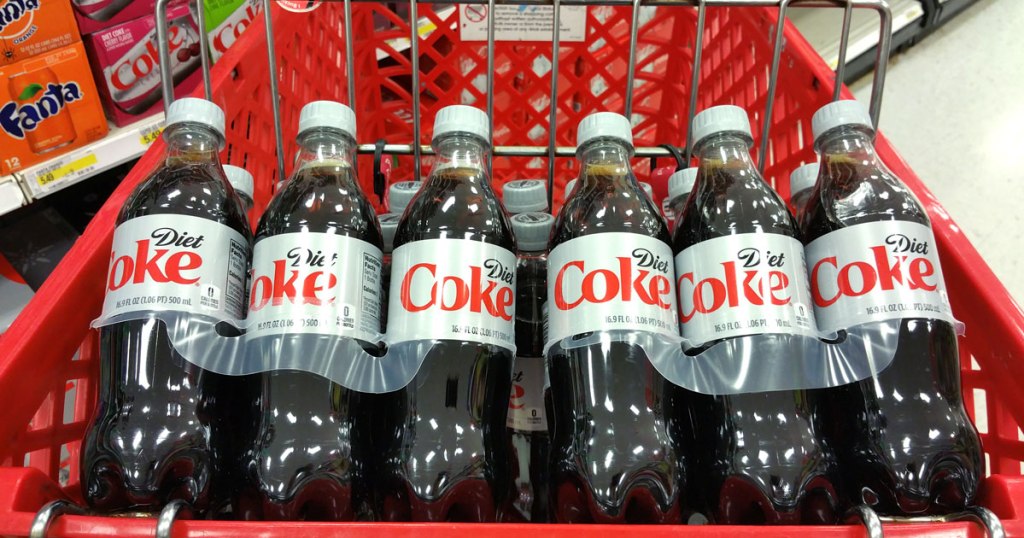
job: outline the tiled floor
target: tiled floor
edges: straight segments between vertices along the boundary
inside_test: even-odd
[[[1024,304],[1024,116],[1024,42],[1020,38],[1020,29],[1024,27],[1024,0],[982,0],[925,40],[892,60],[886,83],[880,128],[951,214],[1019,304]],[[855,95],[866,102],[870,94],[870,80],[862,80],[852,86]]]

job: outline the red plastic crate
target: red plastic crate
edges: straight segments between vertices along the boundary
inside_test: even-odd
[[[160,161],[164,148],[158,141],[139,162],[12,327],[0,339],[0,394],[5,404],[0,427],[0,535],[26,536],[35,513],[48,501],[64,497],[80,502],[77,452],[95,401],[98,371],[96,334],[87,326],[100,312],[114,220],[127,195]],[[882,158],[921,198],[932,218],[955,313],[968,325],[967,336],[960,339],[964,394],[973,417],[982,409],[987,420],[979,423],[990,474],[982,489],[982,502],[1002,518],[1009,534],[1024,536],[1024,479],[1020,478],[1024,456],[1024,392],[1017,387],[1024,374],[1024,316],[955,223],[882,135],[876,144]],[[633,100],[637,145],[684,144],[696,11],[689,7],[660,7],[641,30]],[[383,4],[358,4],[352,8],[359,142],[411,142],[410,57],[387,42],[408,35],[408,25]],[[229,140],[223,160],[249,169],[255,177],[257,209],[266,205],[277,177],[262,18],[213,69],[214,100],[226,108]],[[287,158],[290,162],[299,108],[313,98],[347,101],[341,4],[326,3],[314,14],[296,14],[273,8]],[[589,6],[586,42],[561,45],[556,143],[572,146],[578,120],[596,110],[623,110],[631,8]],[[699,105],[736,104],[746,107],[757,130],[765,104],[775,11],[750,8],[708,8]],[[765,177],[774,183],[802,162],[812,161],[810,116],[831,98],[833,74],[794,28],[787,24]],[[497,43],[495,50],[495,143],[499,145],[546,145],[550,83],[543,65],[551,60],[551,43]],[[484,107],[485,43],[460,43],[456,12],[445,17],[423,4],[420,17],[429,17],[437,28],[420,42],[422,143],[428,141],[434,112],[444,105],[462,102]],[[581,529],[557,526],[517,525],[255,523],[184,521],[174,525],[174,536],[292,536],[298,534],[427,536],[460,535],[518,536],[529,531],[558,536]],[[589,533],[658,536],[669,535],[730,536],[743,532],[777,536],[806,534],[809,530],[825,536],[861,536],[864,529],[854,525],[824,528],[644,527],[587,527]],[[50,527],[50,536],[153,536],[155,520],[64,515]],[[980,527],[966,522],[923,525],[886,525],[888,535],[982,536]],[[495,158],[495,182],[547,175],[546,159]],[[557,159],[555,181],[557,206],[564,184],[575,175],[573,159]],[[401,157],[392,180],[408,179],[412,172],[412,157]],[[361,182],[368,193],[372,188],[371,159],[361,158]],[[374,30],[382,18],[393,22],[393,30]],[[378,48],[389,57],[378,61]],[[638,158],[638,171],[648,165]]]

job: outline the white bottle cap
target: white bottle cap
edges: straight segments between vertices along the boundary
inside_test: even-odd
[[[389,253],[393,251],[394,239],[400,219],[401,215],[392,213],[378,215],[378,219],[382,234],[383,250],[384,253]]]
[[[805,164],[795,169],[790,176],[790,196],[792,197],[801,192],[812,188],[816,182],[819,171],[819,163],[812,163],[810,164]]]
[[[830,103],[817,110],[812,118],[812,130],[815,141],[828,131],[834,128],[845,125],[857,125],[864,126],[870,129],[874,129],[868,109],[861,102],[854,100],[843,100]]]
[[[706,137],[725,132],[735,132],[743,135],[752,141],[752,133],[747,113],[743,108],[732,105],[720,105],[703,110],[694,117],[692,125],[692,143],[695,149]]]
[[[387,203],[389,212],[401,216],[409,204],[422,185],[422,181],[406,181],[394,183],[388,188]]]
[[[475,107],[463,105],[450,105],[439,110],[435,118],[432,140],[436,140],[441,135],[458,132],[475,135],[490,143],[490,133],[488,117],[485,112]]]
[[[505,208],[511,214],[543,211],[547,209],[546,181],[539,180],[518,180],[509,182],[504,185],[502,197]]]
[[[599,112],[587,116],[579,123],[577,133],[577,149],[585,145],[588,141],[598,138],[613,138],[621,140],[632,146],[633,142],[631,123],[626,117],[616,113],[608,112]]]
[[[573,190],[578,180],[574,179],[567,182],[563,195],[563,205],[567,201]]]
[[[184,123],[199,123],[210,127],[215,130],[220,137],[222,148],[225,135],[225,116],[223,110],[215,104],[205,99],[187,97],[174,100],[168,110],[166,116],[166,126]]]
[[[253,201],[254,183],[252,175],[247,171],[241,167],[230,165],[224,165],[223,167],[228,181],[238,195],[246,201],[251,208]]]
[[[299,134],[314,128],[332,128],[341,130],[356,140],[356,119],[354,111],[346,105],[332,101],[314,101],[304,105],[300,112],[298,130]]]
[[[668,184],[668,194],[667,198],[671,200],[681,196],[688,195],[692,189],[697,175],[698,167],[691,167],[685,169],[676,171],[669,177]]]
[[[647,196],[647,197],[653,201],[653,187],[649,183],[645,182],[639,182],[640,185],[643,191]]]
[[[548,243],[551,229],[554,223],[554,217],[548,213],[540,212],[527,212],[514,215],[511,219],[512,230],[516,238],[518,250],[525,252],[538,252],[547,250]]]

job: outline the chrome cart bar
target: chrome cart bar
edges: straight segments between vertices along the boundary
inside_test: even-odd
[[[557,154],[556,141],[557,125],[558,80],[560,37],[560,23],[561,0],[553,0],[553,19],[551,65],[551,91],[549,107],[548,143],[547,150],[548,164],[547,187],[548,205],[549,211],[553,210],[553,202],[555,159]]]
[[[628,117],[632,111],[637,49],[640,36],[639,19],[641,6],[696,7],[698,11],[689,104],[689,122],[694,118],[698,101],[706,7],[776,7],[779,23],[775,33],[766,104],[762,121],[758,165],[763,170],[768,158],[770,131],[781,60],[786,12],[788,6],[845,8],[833,100],[838,98],[844,70],[852,10],[856,8],[874,9],[880,16],[880,34],[869,109],[876,127],[880,113],[887,63],[891,45],[892,15],[886,0],[457,0],[459,4],[487,5],[490,14],[499,5],[550,5],[553,9],[550,122],[548,146],[498,146],[493,149],[492,156],[548,157],[549,187],[553,186],[554,158],[575,156],[575,147],[555,147],[555,126],[557,119],[560,6],[632,6],[627,79],[624,111]],[[421,178],[421,156],[433,154],[429,147],[420,145],[421,133],[418,15],[417,4],[451,4],[449,0],[409,0],[413,133],[414,144],[386,144],[383,153],[413,155],[415,179]],[[264,12],[276,150],[279,179],[284,177],[283,142],[270,0],[264,0]],[[169,51],[166,8],[169,0],[157,0],[156,8],[158,40],[165,108],[173,99],[173,79],[169,71]],[[355,108],[355,76],[351,12],[351,2],[376,0],[339,0],[344,2],[344,21],[349,105]],[[487,27],[487,60],[486,105],[493,137],[494,48],[495,36],[494,17],[489,17]],[[636,150],[637,157],[668,156],[667,150],[655,147],[641,147]],[[208,54],[203,53],[203,73],[207,99],[211,97]],[[359,152],[372,154],[373,146],[362,145]],[[690,155],[691,137],[687,128],[687,159]],[[201,32],[201,47],[208,49],[205,32]],[[200,5],[200,19],[206,21]]]
[[[577,149],[575,146],[556,146],[494,146],[492,152],[495,156],[509,157],[574,157]],[[421,155],[431,156],[436,154],[427,144],[416,147],[408,144],[385,144],[382,151],[384,154],[399,155]],[[669,151],[662,147],[637,147],[635,153],[636,157],[644,158],[655,157],[668,157],[672,155]],[[377,145],[371,144],[362,144],[357,147],[358,154],[374,154]]]

